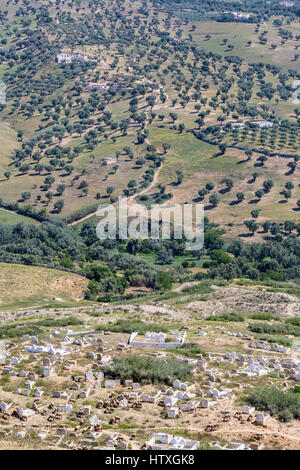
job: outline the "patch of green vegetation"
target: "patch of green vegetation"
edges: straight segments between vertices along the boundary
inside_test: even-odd
[[[82,320],[80,320],[74,317],[68,317],[60,319],[52,318],[49,317],[34,323],[35,325],[43,327],[64,327],[73,325],[74,326],[82,324]]]
[[[8,374],[5,375],[0,378],[0,384],[1,386],[5,386],[5,385],[9,384],[11,376]]]
[[[249,330],[253,332],[263,334],[263,333],[270,334],[285,334],[297,336],[300,336],[300,326],[295,326],[288,324],[274,324],[270,325],[265,323],[250,323],[248,326]]]
[[[97,330],[111,331],[117,333],[133,333],[131,332],[136,331],[144,335],[147,331],[151,332],[166,332],[170,329],[170,325],[147,323],[137,320],[125,320],[121,319],[114,323],[109,323],[105,325],[101,325],[97,327]]]
[[[78,325],[83,323],[79,320],[73,317],[68,317],[62,319],[48,318],[35,322],[31,322],[20,326],[17,324],[7,325],[0,327],[0,338],[16,338],[21,337],[24,335],[37,335],[42,333],[43,331],[41,327],[63,327],[73,325]]]
[[[285,320],[285,323],[288,324],[295,326],[299,326],[300,328],[300,317],[291,317],[293,318],[289,318]]]
[[[210,280],[206,280],[198,284],[196,284],[192,286],[188,286],[182,289],[182,293],[187,294],[207,294],[215,291],[211,287],[212,282]]]
[[[256,335],[255,338],[261,341],[267,341],[267,342],[279,344],[287,347],[291,347],[293,342],[290,339],[282,337],[283,336],[273,335],[266,335],[260,334],[262,335]]]
[[[14,325],[9,325],[0,327],[0,338],[16,338],[21,337],[24,335],[37,335],[41,333],[42,333],[42,329],[38,326],[34,324],[29,324],[27,325],[22,326]]]
[[[96,318],[100,317],[105,316],[105,313],[101,312],[86,312],[87,314],[88,315],[92,317]]]
[[[78,302],[71,304],[72,303],[51,302],[49,303],[39,307],[39,310],[59,309],[63,309],[70,308],[74,307],[74,305],[78,306]]]
[[[229,313],[225,313],[218,315],[211,315],[205,318],[205,320],[210,321],[230,322],[243,322],[245,319],[245,317],[241,314],[235,312],[231,312]]]
[[[180,350],[180,355],[187,356],[185,357],[195,358],[196,355],[200,354],[205,357],[207,354],[200,346],[193,344],[189,343],[191,344],[184,344]]]
[[[160,359],[148,356],[135,356],[133,355],[122,358],[115,358],[111,367],[106,366],[103,370],[106,377],[113,379],[120,379],[124,385],[126,379],[131,379],[137,382],[143,383],[164,384],[171,385],[174,379],[187,380],[191,375],[192,366],[188,364],[184,364],[174,359]]]
[[[10,224],[23,223],[26,225],[33,224],[37,224],[37,221],[29,217],[23,216],[15,213],[9,212],[3,209],[0,209],[0,223],[5,224]]]
[[[255,313],[253,314],[246,314],[247,318],[257,320],[270,320],[281,321],[281,319],[279,317],[269,313]]]
[[[294,418],[296,419],[300,419],[300,395],[292,391],[285,391],[274,388],[270,388],[264,386],[260,387],[257,387],[250,392],[247,398],[248,402],[257,409],[262,411],[266,411],[273,415],[277,416],[281,421],[289,421]]]
[[[135,429],[136,427],[136,423],[119,423],[118,425],[118,429],[126,430],[127,429]]]

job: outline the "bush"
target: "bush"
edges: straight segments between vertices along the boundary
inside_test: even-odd
[[[103,325],[98,326],[97,329],[100,330],[115,332],[126,333],[130,334],[135,331],[139,332],[139,334],[144,334],[148,331],[151,332],[166,332],[170,329],[170,325],[166,326],[162,324],[159,325],[150,323],[145,323],[140,320],[131,320],[127,319],[125,320],[119,320],[113,324],[109,324]]]
[[[33,335],[35,336],[42,333],[43,331],[40,327],[63,327],[71,325],[78,325],[83,323],[79,320],[73,317],[69,317],[61,319],[53,318],[48,318],[35,322],[31,322],[21,326],[16,325],[12,325],[4,326],[0,328],[0,338],[16,338],[21,337],[24,335]]]
[[[212,250],[210,256],[212,260],[217,262],[219,264],[223,263],[226,264],[231,262],[232,260],[231,256],[225,251],[221,249],[214,249],[216,250]]]
[[[295,326],[285,323],[287,324],[275,324],[271,325],[264,323],[250,323],[248,326],[249,330],[256,333],[278,334],[285,334],[297,336],[300,336],[300,326]]]
[[[198,272],[194,275],[194,279],[197,280],[201,280],[205,279],[207,275],[206,274],[206,273],[200,271]]]
[[[287,422],[291,421],[293,419],[293,415],[290,410],[286,408],[278,413],[278,417],[280,421]]]
[[[272,415],[277,415],[279,419],[285,420],[289,420],[293,418],[300,419],[300,394],[298,394],[293,391],[285,391],[273,388],[263,387],[257,387],[251,391],[248,397],[248,402],[259,410],[268,412]]]
[[[192,366],[173,359],[160,359],[149,356],[136,356],[132,355],[122,358],[118,358],[114,359],[112,366],[108,366],[103,369],[106,377],[113,379],[120,379],[123,385],[128,378],[141,383],[143,383],[164,384],[171,385],[176,378],[180,380],[187,380],[191,374]]]
[[[204,352],[201,347],[195,344],[184,344],[182,348],[180,350],[180,355],[193,358],[198,354],[202,354],[203,356],[207,356],[207,353]]]
[[[269,313],[255,313],[253,314],[247,314],[247,318],[255,320],[265,320],[269,321],[270,320],[281,321],[281,319],[279,317]]]
[[[230,322],[242,322],[244,321],[244,317],[242,314],[234,313],[236,312],[232,312],[230,313],[224,313],[220,315],[211,315],[205,318],[207,319],[204,320],[211,321]]]
[[[34,325],[36,325],[44,327],[64,327],[73,325],[74,326],[82,324],[82,320],[80,320],[74,317],[70,317],[59,319],[49,317],[34,323]]]
[[[292,346],[292,342],[290,339],[279,336],[263,335],[257,335],[256,338],[257,339],[261,341],[267,341],[267,342],[279,344],[287,347],[291,347]]]
[[[291,317],[293,318],[289,318],[285,320],[285,323],[295,326],[300,326],[300,317]]]
[[[33,324],[23,326],[19,327],[16,325],[5,326],[0,328],[0,338],[16,338],[21,337],[24,335],[37,335],[43,332],[42,331],[38,326],[37,326]]]

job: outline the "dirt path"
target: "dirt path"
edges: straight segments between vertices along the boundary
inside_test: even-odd
[[[186,288],[191,287],[200,283],[201,282],[193,281],[189,281],[191,282],[186,282],[177,287],[172,290],[174,292],[181,292]]]
[[[76,220],[69,224],[68,225],[72,226],[80,223],[83,222],[88,219],[96,215],[97,211],[95,212],[93,212],[87,215],[80,219]]]
[[[136,197],[140,197],[142,195],[146,193],[150,190],[158,183],[158,179],[160,172],[163,167],[163,163],[161,163],[160,168],[159,166],[156,172],[155,171],[154,177],[150,185],[138,193],[137,193],[133,195],[128,198],[128,201],[133,201]]]
[[[150,185],[145,188],[141,191],[133,195],[128,198],[128,204],[132,203],[136,198],[146,193],[150,190],[157,184],[159,175],[160,172],[163,167],[163,163],[161,163],[160,167],[158,167],[155,173],[152,181]],[[67,225],[73,226],[85,221],[94,216],[96,216],[97,212],[98,211],[96,211],[87,215],[82,218],[72,222],[73,223],[71,223]]]
[[[0,210],[5,212],[17,215],[20,215],[15,212],[1,207]]]

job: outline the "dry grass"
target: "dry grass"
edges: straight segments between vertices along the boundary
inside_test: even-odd
[[[11,308],[42,305],[52,300],[54,296],[62,299],[62,301],[70,301],[78,299],[82,294],[88,283],[86,279],[75,274],[44,268],[31,266],[15,265],[0,263],[0,307],[2,310]]]

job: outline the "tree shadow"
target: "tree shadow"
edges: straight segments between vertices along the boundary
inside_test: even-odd
[[[222,152],[218,152],[214,154],[211,158],[212,159],[216,158],[225,154]]]
[[[264,237],[263,237],[265,241],[275,240],[274,239],[274,237],[273,237],[269,235],[268,235]]]
[[[211,204],[206,206],[205,205],[204,210],[211,210],[215,208],[217,206],[215,206]]]
[[[251,232],[247,233],[244,233],[237,235],[242,238],[246,238],[253,237],[253,233],[249,233]]]
[[[204,198],[199,197],[195,197],[192,201],[196,203],[200,202],[204,200]]]
[[[253,199],[249,201],[248,204],[256,204],[260,202],[260,199]]]
[[[219,193],[223,195],[224,194],[228,193],[230,190],[229,188],[224,188],[220,190],[219,189]]]

